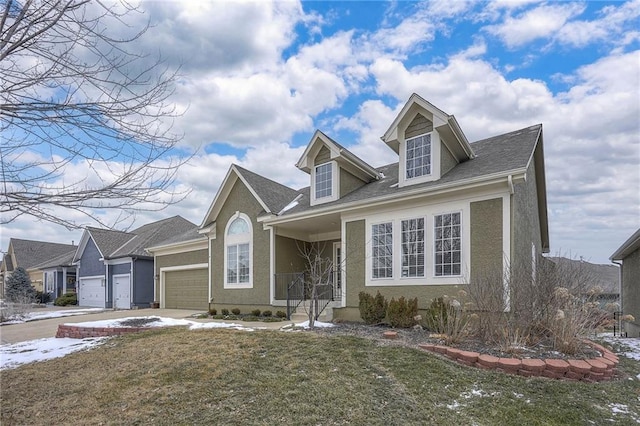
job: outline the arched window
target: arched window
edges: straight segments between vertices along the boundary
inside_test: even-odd
[[[228,221],[225,232],[225,260],[226,270],[224,283],[226,288],[248,288],[252,287],[251,260],[252,256],[252,229],[250,219],[244,214],[237,212]]]

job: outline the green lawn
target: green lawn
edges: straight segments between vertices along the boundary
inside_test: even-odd
[[[321,335],[309,332],[202,330],[166,329],[113,339],[97,349],[1,372],[1,425],[24,424],[224,424],[391,425],[396,424],[475,425],[538,425],[637,424],[640,420],[640,363],[621,357],[620,370],[628,377],[612,382],[595,384],[562,382],[539,378],[528,379],[464,367],[419,350],[390,346],[381,346],[367,339]]]

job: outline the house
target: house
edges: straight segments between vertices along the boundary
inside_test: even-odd
[[[295,167],[309,175],[309,186],[300,190],[289,188],[236,165],[231,166],[202,221],[199,232],[206,237],[207,244],[200,238],[163,245],[163,258],[158,248],[150,248],[156,257],[156,291],[161,303],[165,303],[168,277],[161,270],[171,264],[174,276],[180,273],[178,268],[208,265],[207,277],[199,276],[200,287],[207,286],[207,305],[214,309],[238,307],[245,312],[286,307],[287,289],[300,277],[306,266],[299,252],[313,243],[334,266],[331,280],[332,293],[326,307],[336,319],[359,320],[358,294],[363,291],[375,294],[378,290],[386,297],[418,297],[421,309],[434,297],[454,293],[488,270],[501,278],[506,267],[516,265],[531,270],[541,254],[549,251],[549,243],[542,125],[536,125],[472,143],[468,141],[456,119],[414,93],[382,137],[382,141],[398,156],[398,162],[375,168],[320,131],[316,131]],[[505,279],[504,300],[507,309],[510,290]],[[189,248],[190,252],[180,250],[181,244]]]
[[[78,247],[68,252],[49,260],[35,266],[35,267],[43,272],[43,284],[44,292],[49,294],[50,299],[52,301],[66,293],[76,293],[76,267],[73,263],[73,258]]]
[[[170,218],[147,224],[129,232],[87,227],[84,231],[77,249],[73,257],[73,264],[77,267],[78,289],[78,305],[106,308],[127,309],[138,307],[149,307],[154,298],[154,274],[153,257],[145,248],[198,227],[194,224],[178,215]]]
[[[30,277],[32,284],[37,291],[43,291],[44,276],[43,271],[38,265],[74,251],[78,247],[72,244],[64,244],[40,241],[11,238],[9,242],[9,246],[5,255],[4,255],[0,271],[0,281],[2,282],[0,298],[4,297],[4,284],[6,280],[16,268],[22,267],[26,270]]]
[[[621,306],[623,316],[630,315],[634,318],[630,321],[626,321],[624,325],[627,335],[631,337],[640,337],[640,229],[639,229],[614,252],[610,258],[611,261],[620,265],[620,284]]]

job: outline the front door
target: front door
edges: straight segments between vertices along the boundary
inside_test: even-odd
[[[114,296],[115,308],[118,309],[131,309],[131,302],[130,275],[113,275]]]

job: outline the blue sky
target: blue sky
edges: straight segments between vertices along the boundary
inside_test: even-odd
[[[551,251],[607,264],[609,255],[640,226],[640,1],[616,2],[532,2],[527,0],[487,2],[439,1],[425,2],[205,2],[139,1],[144,14],[132,26],[150,19],[153,26],[137,46],[141,51],[160,53],[171,67],[181,67],[182,78],[171,101],[184,113],[173,125],[185,134],[183,150],[200,149],[179,174],[178,187],[193,190],[186,200],[161,212],[139,213],[123,225],[137,226],[178,213],[199,225],[231,162],[297,188],[308,184],[308,176],[293,167],[316,128],[321,130],[375,166],[394,161],[393,153],[378,139],[413,91],[455,117],[471,142],[541,122],[544,127]],[[80,234],[23,217],[2,228],[0,246],[5,251],[10,237],[78,242]],[[66,178],[94,173],[84,164],[72,164]],[[105,211],[103,221],[116,221]]]

